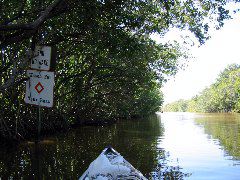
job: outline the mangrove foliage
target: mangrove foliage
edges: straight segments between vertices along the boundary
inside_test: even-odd
[[[76,124],[103,122],[107,122],[122,118],[136,117],[150,114],[158,110],[163,101],[163,96],[159,89],[168,76],[174,75],[185,61],[179,61],[184,54],[178,44],[158,44],[150,38],[153,33],[163,36],[172,27],[191,31],[202,45],[208,38],[209,22],[218,29],[223,26],[224,20],[230,18],[229,11],[225,9],[226,0],[211,1],[207,0],[199,1],[188,0],[184,1],[178,0],[117,0],[5,0],[0,2],[0,98],[1,102],[0,111],[0,136],[6,138],[23,138],[31,135],[36,132],[37,122],[37,108],[24,103],[26,73],[36,45],[45,45],[54,47],[57,51],[56,56],[54,98],[54,108],[42,108],[42,132],[61,130]]]

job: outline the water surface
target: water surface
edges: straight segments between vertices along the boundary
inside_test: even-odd
[[[201,114],[179,113],[163,113],[147,118],[142,119],[121,121],[117,124],[104,127],[98,127],[90,126],[79,128],[67,133],[45,138],[38,146],[30,142],[25,142],[16,147],[0,148],[0,178],[5,179],[77,179],[86,170],[89,165],[100,153],[106,146],[111,145],[119,152],[135,167],[148,177],[150,172],[158,172],[162,179],[240,179],[240,116],[233,114]]]
[[[240,116],[236,114],[202,114],[180,113],[165,113],[161,115],[161,121],[165,129],[162,139],[158,145],[159,147],[163,147],[165,151],[169,152],[170,156],[169,164],[174,165],[179,164],[184,172],[192,173],[187,179],[221,179],[225,180],[232,179],[240,179]]]

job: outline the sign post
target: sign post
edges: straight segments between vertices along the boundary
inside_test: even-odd
[[[40,142],[40,138],[41,128],[41,106],[38,106],[38,131],[37,142]]]
[[[38,106],[38,126],[37,131],[38,135],[36,143],[40,141],[41,123],[41,107],[52,107],[53,105],[53,98],[54,76],[54,72],[49,71],[51,66],[51,47],[47,46],[36,46],[35,48],[33,60],[32,58],[31,63],[31,69],[27,71],[27,75],[29,78],[27,82],[26,83],[26,88],[25,101],[26,103]]]
[[[53,105],[53,97],[54,77],[54,72],[45,71],[31,70],[27,70],[27,75],[29,78],[26,84],[26,88],[25,101],[26,103],[38,106],[48,107],[52,107]]]
[[[52,48],[48,46],[36,46],[35,48],[33,60],[32,58],[31,63],[31,69],[42,70],[49,71],[51,66],[51,60],[52,52]]]

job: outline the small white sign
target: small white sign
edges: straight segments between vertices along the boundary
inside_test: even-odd
[[[53,97],[54,77],[54,72],[41,71],[33,70],[27,70],[27,75],[29,78],[29,79],[26,83],[26,87],[25,102],[30,104],[42,106],[47,107],[52,107],[53,105]]]
[[[51,56],[51,47],[47,46],[36,46],[35,48],[33,60],[32,58],[31,63],[31,67],[32,69],[43,70],[48,70],[46,71],[50,70]]]

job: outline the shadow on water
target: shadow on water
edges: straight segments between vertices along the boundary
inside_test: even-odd
[[[150,172],[160,175],[159,179],[168,179],[170,178],[181,179],[187,175],[183,173],[182,174],[180,166],[172,167],[167,166],[167,161],[168,155],[164,150],[157,147],[158,142],[160,138],[164,133],[164,129],[158,116],[152,116],[148,118],[128,121],[122,121],[114,125],[103,127],[97,127],[89,126],[76,129],[70,132],[46,139],[38,145],[28,142],[21,144],[17,147],[7,148],[0,149],[0,177],[3,179],[10,179],[8,178],[18,179],[22,178],[27,179],[76,179],[82,175],[89,165],[100,153],[106,146],[110,145],[116,149],[127,160],[136,168],[142,172],[145,176],[149,177]]]

